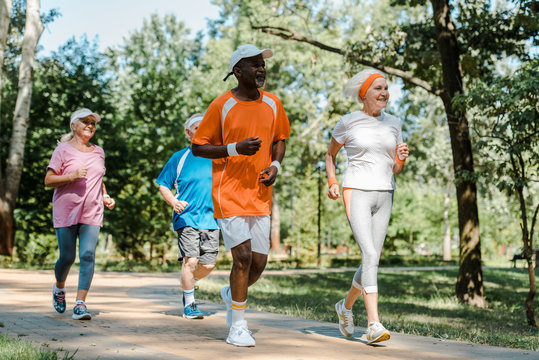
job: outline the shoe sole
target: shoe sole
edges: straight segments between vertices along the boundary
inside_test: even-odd
[[[341,303],[339,300],[339,302],[335,304],[335,309],[339,319],[339,329],[342,335],[346,337],[352,337],[353,335],[353,333],[351,334],[345,331],[343,327],[341,327],[340,321],[343,321],[343,319],[341,319],[341,315],[339,312],[338,307],[339,307]]]
[[[368,341],[367,344],[371,344],[388,340],[390,339],[390,333],[388,332],[383,332],[378,338],[371,340]]]
[[[204,317],[204,315],[201,315],[191,316],[183,314],[183,318],[190,319],[203,319]]]
[[[226,343],[239,347],[254,347],[257,345],[255,344],[250,345],[242,344],[238,344],[234,343],[227,338]]]
[[[74,314],[72,317],[73,319],[78,320],[91,320],[91,318],[92,318],[90,314],[76,315]]]

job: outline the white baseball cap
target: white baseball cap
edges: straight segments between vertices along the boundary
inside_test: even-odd
[[[91,115],[95,118],[96,122],[100,122],[101,118],[98,114],[93,112],[89,109],[85,108],[82,108],[77,110],[71,115],[70,124],[71,124],[77,120]]]
[[[273,56],[273,52],[271,49],[267,49],[259,50],[255,45],[249,44],[245,44],[238,47],[231,56],[230,61],[230,72],[233,68],[241,59],[252,57],[261,54],[264,59],[269,58]]]

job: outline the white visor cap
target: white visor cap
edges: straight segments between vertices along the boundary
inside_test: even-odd
[[[77,119],[84,118],[91,115],[95,118],[96,122],[100,122],[101,118],[98,114],[93,112],[89,109],[85,108],[82,108],[77,110],[71,115],[70,124],[74,123]]]
[[[273,56],[273,51],[270,49],[266,49],[260,50],[254,45],[250,44],[246,44],[238,47],[234,52],[231,57],[230,62],[230,72],[233,68],[241,59],[252,57],[261,54],[264,59],[269,58]]]

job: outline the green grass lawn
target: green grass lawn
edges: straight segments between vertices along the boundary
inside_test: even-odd
[[[528,273],[522,269],[483,269],[487,309],[480,309],[458,303],[454,295],[454,285],[458,270],[420,271],[402,271],[382,269],[378,278],[380,295],[379,302],[379,311],[382,322],[390,331],[499,346],[535,350],[539,349],[539,330],[527,325],[524,303],[528,288]],[[303,318],[333,322],[338,321],[333,306],[339,299],[346,297],[354,272],[337,273],[276,276],[265,276],[249,289],[248,308],[294,316]],[[228,282],[209,278],[198,283],[197,297],[214,302],[221,302],[219,289]],[[362,300],[360,297],[354,306],[355,325],[365,327],[367,321]],[[536,295],[535,308],[539,301]]]
[[[5,360],[57,360],[61,359],[68,360],[74,359],[74,354],[72,355],[66,353],[37,348],[29,342],[16,338],[10,338],[5,335],[0,337],[0,359]]]

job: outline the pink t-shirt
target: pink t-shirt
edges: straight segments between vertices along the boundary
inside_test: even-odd
[[[102,226],[104,206],[102,196],[102,180],[106,170],[105,165],[105,155],[103,149],[96,145],[92,152],[82,152],[76,149],[67,142],[62,142],[56,148],[53,153],[47,169],[52,169],[59,175],[68,174],[73,172],[82,167],[86,167],[88,171],[85,179],[80,179],[74,182],[64,185],[55,188],[53,196],[53,214],[54,228],[67,227],[80,223],[90,225],[97,225]]]

